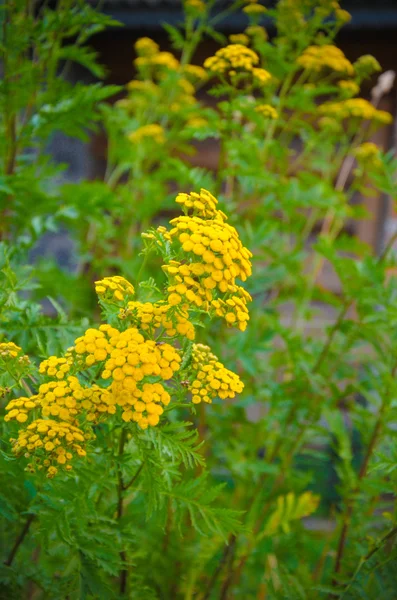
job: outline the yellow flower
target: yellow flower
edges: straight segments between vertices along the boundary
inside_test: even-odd
[[[338,82],[338,87],[349,96],[354,96],[358,94],[360,90],[360,86],[354,81],[350,80],[342,80]]]
[[[205,127],[209,124],[208,123],[206,119],[201,117],[190,117],[186,122],[186,126],[189,127],[193,128],[198,129]]]
[[[186,75],[191,77],[196,80],[202,81],[206,79],[207,75],[206,71],[201,66],[190,64],[188,64],[184,66],[183,70]]]
[[[184,6],[188,9],[190,9],[194,11],[194,12],[201,13],[205,12],[205,3],[201,0],[185,0]]]
[[[164,130],[161,125],[157,124],[149,124],[141,127],[136,130],[128,135],[129,140],[135,144],[140,143],[145,140],[149,140],[154,142],[159,145],[165,144],[165,134]]]
[[[355,73],[362,79],[371,76],[373,73],[381,71],[381,67],[379,63],[376,58],[371,55],[363,55],[357,59],[357,61],[353,64]]]
[[[242,33],[240,34],[233,34],[229,36],[229,41],[233,44],[241,44],[245,46],[249,45],[250,40],[247,34]]]
[[[253,3],[254,4],[249,4],[243,8],[243,10],[246,14],[251,15],[256,15],[265,13],[266,11],[267,13],[267,8],[259,4]]]
[[[266,30],[264,27],[257,25],[252,25],[248,27],[247,27],[245,31],[246,34],[251,37],[256,41],[265,41],[268,39],[268,35]]]
[[[225,74],[231,71],[240,70],[250,72],[259,61],[258,55],[252,50],[241,44],[231,44],[217,51],[214,56],[207,58],[204,63],[204,67],[213,73],[219,74]]]
[[[256,106],[255,111],[267,119],[275,120],[279,116],[277,111],[275,108],[268,104],[261,104],[261,105]]]
[[[254,68],[252,71],[253,77],[257,84],[262,85],[269,83],[272,77],[270,73],[266,70],[261,68]]]
[[[326,103],[319,107],[319,112],[339,119],[356,118],[366,120],[371,120],[381,125],[386,125],[392,123],[392,115],[386,111],[378,110],[368,101],[362,98],[353,98],[342,101]]]
[[[101,280],[95,282],[95,290],[99,298],[106,301],[113,301],[118,302],[123,301],[126,297],[135,295],[134,287],[122,276],[114,276],[112,277],[107,277]]]
[[[313,46],[308,47],[297,60],[297,64],[305,69],[317,73],[326,68],[339,73],[350,75],[354,74],[353,66],[340,49],[333,45]]]
[[[335,10],[335,17],[338,23],[340,24],[344,24],[348,23],[351,19],[351,16],[349,12],[343,9],[339,8]]]
[[[70,370],[72,365],[71,359],[61,358],[52,356],[47,359],[41,362],[39,366],[39,372],[46,375],[51,378],[64,379],[66,375]]]
[[[192,395],[192,403],[197,404],[202,402],[211,403],[214,398],[218,397],[222,399],[233,398],[244,389],[244,385],[236,374],[226,368],[211,351],[210,347],[200,344],[194,344],[192,354],[192,362],[191,369],[193,372],[193,378],[188,388]]]
[[[57,474],[59,468],[65,468],[68,472],[72,467],[69,463],[76,455],[82,457],[87,454],[84,448],[85,438],[83,431],[79,428],[74,426],[70,423],[48,419],[37,419],[30,424],[25,430],[20,430],[16,440],[11,440],[13,451],[16,455],[24,454],[27,458],[31,457],[35,457],[35,463],[28,465],[28,470],[34,472],[35,468],[42,468],[42,465],[47,468],[47,477],[51,478]]]
[[[159,52],[159,48],[158,44],[151,39],[147,37],[142,37],[144,38],[140,38],[136,41],[134,46],[136,51],[139,56],[144,56],[149,57],[153,56]]]
[[[378,167],[382,164],[380,158],[380,149],[375,143],[371,142],[365,142],[360,145],[354,149],[353,154],[359,163],[360,162],[365,166]]]
[[[14,419],[21,423],[25,422],[28,418],[29,412],[40,405],[39,397],[35,395],[28,398],[26,397],[21,397],[12,400],[6,405],[5,409],[8,413],[3,417],[6,422]]]

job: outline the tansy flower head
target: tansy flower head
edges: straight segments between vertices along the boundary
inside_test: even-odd
[[[380,149],[375,143],[371,142],[365,142],[360,145],[354,149],[353,154],[357,160],[359,162],[367,166],[377,167],[381,165],[380,154]]]
[[[270,105],[268,104],[261,104],[261,105],[256,106],[255,111],[267,119],[274,120],[278,118],[278,113],[276,109]]]
[[[80,457],[86,456],[86,451],[84,448],[85,440],[85,436],[82,430],[66,422],[43,419],[37,419],[30,424],[25,430],[20,430],[16,440],[11,440],[13,451],[16,455],[24,454],[27,458],[33,457],[36,461],[28,466],[28,470],[32,472],[36,469],[41,470],[44,466],[47,470],[47,477],[52,479],[57,473],[59,468],[69,471],[73,468],[69,463],[76,455]]]
[[[161,125],[157,124],[149,124],[139,128],[133,132],[128,135],[129,140],[135,144],[140,143],[145,140],[149,140],[154,142],[159,145],[165,144],[165,134],[164,130]]]
[[[349,97],[354,96],[358,94],[360,90],[360,86],[354,81],[350,80],[342,80],[338,82],[338,86],[342,91],[344,93]]]
[[[381,67],[379,63],[376,58],[371,55],[363,55],[357,59],[357,61],[353,64],[354,70],[356,74],[361,80],[371,76],[375,73],[381,71]]]
[[[179,307],[177,311],[168,303],[162,301],[154,303],[129,302],[127,309],[121,312],[120,318],[127,319],[143,333],[152,337],[162,329],[168,337],[181,336],[191,340],[195,339],[195,332],[193,324],[189,320],[189,315],[187,311],[184,307]]]
[[[392,115],[386,111],[378,110],[368,101],[362,98],[352,98],[344,101],[326,103],[319,107],[319,111],[324,114],[332,116],[339,119],[354,118],[365,120],[371,120],[380,125],[390,124],[392,121]]]
[[[9,421],[14,419],[21,423],[27,422],[28,418],[29,412],[40,405],[40,401],[37,395],[28,398],[26,397],[22,397],[12,400],[6,405],[5,409],[7,413],[4,417],[4,421]]]
[[[52,356],[47,359],[41,362],[39,366],[39,372],[51,378],[55,378],[60,380],[65,378],[65,377],[70,370],[72,365],[72,361],[70,357],[69,359]]]
[[[241,44],[245,46],[249,45],[250,39],[247,34],[242,33],[240,34],[233,34],[229,36],[229,41],[233,44]]]
[[[249,15],[259,15],[264,13],[268,11],[267,10],[263,5],[255,3],[251,3],[247,5],[243,8],[244,12]]]
[[[201,0],[185,0],[184,4],[185,8],[192,11],[192,12],[201,13],[205,12],[205,3]]]
[[[324,69],[329,69],[335,72],[350,75],[354,74],[353,66],[340,49],[333,45],[323,45],[319,46],[313,45],[307,48],[297,60],[298,64],[305,69],[317,73]]]
[[[241,44],[231,44],[217,51],[214,56],[207,58],[204,63],[204,67],[215,74],[226,74],[231,71],[238,71],[238,70],[250,72],[259,61],[258,55],[252,50]]]
[[[99,298],[103,300],[118,301],[123,301],[126,297],[135,295],[134,287],[123,277],[119,276],[114,276],[112,277],[107,277],[99,281],[95,282],[95,290]]]
[[[137,53],[140,56],[150,57],[153,56],[159,52],[159,48],[158,44],[151,39],[147,37],[143,37],[136,41],[134,46]]]
[[[212,353],[210,347],[200,344],[194,344],[193,348],[191,369],[193,373],[193,378],[188,388],[192,395],[192,403],[197,404],[204,402],[211,403],[214,398],[218,397],[222,399],[233,398],[244,389],[244,385],[236,374],[225,368],[223,364],[219,362],[218,358]]]
[[[207,75],[206,71],[201,66],[190,64],[188,64],[184,66],[183,70],[186,75],[194,80],[202,81],[206,79]]]
[[[253,68],[252,70],[252,74],[256,84],[261,86],[267,84],[272,78],[271,74],[266,70],[261,68]]]

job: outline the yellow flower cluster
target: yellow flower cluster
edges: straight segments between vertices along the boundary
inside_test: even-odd
[[[241,44],[245,46],[249,45],[250,41],[250,39],[247,34],[242,33],[240,34],[233,34],[229,36],[229,40],[231,44]]]
[[[33,422],[24,430],[20,430],[17,439],[12,439],[13,452],[18,455],[22,453],[29,459],[32,455],[35,459],[35,464],[28,465],[28,470],[33,471],[37,468],[40,470],[43,466],[47,468],[47,477],[52,478],[57,474],[59,465],[63,467],[69,472],[73,467],[68,463],[73,459],[73,455],[76,454],[81,457],[86,455],[86,451],[81,444],[85,442],[85,436],[81,429],[69,423],[50,420],[38,419]]]
[[[127,281],[124,277],[118,276],[114,276],[112,277],[107,277],[101,280],[95,282],[95,291],[99,298],[110,301],[123,301],[126,297],[135,295],[135,290],[131,283]]]
[[[151,338],[162,327],[168,337],[174,337],[178,335],[185,336],[187,339],[194,340],[195,336],[195,332],[193,324],[189,320],[189,315],[186,307],[179,307],[176,309],[166,302],[161,301],[154,303],[129,302],[126,310],[123,310],[120,315],[121,318],[128,318],[140,331],[147,332]]]
[[[255,66],[259,63],[259,57],[254,51],[241,44],[231,44],[217,51],[214,56],[207,58],[204,63],[204,67],[213,73],[218,74],[235,74],[237,70],[248,72],[251,72]]]
[[[193,380],[189,386],[189,390],[192,394],[192,402],[198,404],[203,401],[209,403],[216,397],[223,399],[232,398],[243,390],[244,385],[238,376],[231,371],[225,368],[215,355],[211,353],[211,349],[207,346],[200,344],[194,344],[192,355],[192,362]]]
[[[152,383],[144,381],[146,377],[155,376],[165,381],[169,380],[180,367],[181,357],[177,350],[167,343],[157,343],[151,340],[145,340],[142,334],[134,327],[121,332],[109,325],[102,325],[98,330],[88,329],[85,335],[76,340],[75,352],[80,355],[86,355],[85,363],[89,365],[106,360],[101,375],[103,379],[112,379],[111,384],[108,389],[112,397],[104,400],[111,406],[115,405],[123,407],[123,413],[122,417],[125,421],[134,420],[143,430],[149,425],[156,425],[162,412],[159,402],[167,405],[171,399],[160,382]],[[156,409],[152,407],[158,405]]]
[[[341,119],[352,118],[356,118],[366,120],[371,120],[379,124],[390,124],[392,121],[392,115],[385,111],[376,109],[370,102],[362,98],[353,98],[342,101],[326,103],[319,107],[319,111],[326,115]]]
[[[64,379],[69,372],[71,368],[72,364],[72,360],[65,358],[60,358],[52,356],[47,359],[41,362],[39,366],[39,373],[40,373],[49,377],[55,377],[60,380]]]
[[[258,84],[262,86],[268,83],[272,78],[271,74],[266,70],[261,68],[253,68],[252,71],[252,75],[254,79]]]
[[[360,90],[360,87],[355,81],[351,80],[342,80],[338,82],[338,86],[346,95],[351,96],[349,97],[354,96],[358,94]]]
[[[172,53],[165,51],[161,51],[149,56],[138,56],[134,62],[137,68],[148,68],[146,67],[165,69],[163,68],[173,71],[177,71],[179,68],[179,62]]]
[[[255,111],[267,119],[269,119],[274,120],[278,118],[278,113],[276,109],[270,105],[268,104],[261,104],[261,105],[256,106]]]
[[[336,46],[327,44],[327,45],[318,46],[314,45],[306,48],[302,55],[297,59],[297,63],[303,68],[317,73],[326,68],[330,69],[335,72],[350,75],[354,75],[354,69],[352,64],[345,56],[343,52]]]
[[[247,306],[247,303],[252,301],[250,294],[243,288],[235,285],[230,296],[230,297],[225,300],[221,298],[212,301],[211,305],[214,310],[216,315],[224,319],[229,326],[237,326],[241,331],[245,331],[249,318],[249,314]]]
[[[18,346],[12,342],[2,342],[4,343],[0,343],[0,359],[4,361],[9,359],[13,359],[17,357],[22,351],[22,349]]]
[[[248,27],[247,27],[245,31],[245,33],[249,36],[255,41],[265,41],[268,39],[268,35],[266,30],[264,27],[257,25],[252,25]]]
[[[217,209],[218,201],[208,190],[201,189],[199,194],[195,192],[191,192],[190,194],[184,193],[179,193],[174,201],[181,205],[187,212],[192,211],[193,216],[198,216],[205,219],[212,219],[218,215],[225,219],[227,218],[226,215]]]
[[[165,132],[162,126],[158,124],[149,124],[140,127],[136,130],[128,135],[129,140],[134,143],[137,144],[144,140],[148,139],[154,142],[159,145],[165,144]]]
[[[378,167],[381,164],[379,147],[375,143],[371,142],[365,142],[355,148],[353,153],[356,159],[360,162],[368,166]]]
[[[136,41],[134,46],[136,51],[139,56],[153,56],[159,52],[159,48],[158,44],[151,39],[147,37],[142,37],[144,38],[140,38]]]
[[[23,423],[27,421],[29,412],[40,405],[39,397],[36,395],[28,398],[26,397],[22,397],[12,400],[6,405],[5,410],[8,411],[4,418],[5,422],[16,419],[19,423]]]
[[[371,55],[364,55],[359,57],[354,64],[354,69],[357,75],[362,79],[371,76],[373,73],[381,71],[381,66],[375,57]]]
[[[167,236],[181,260],[170,260],[163,268],[170,278],[168,303],[173,306],[192,304],[205,311],[212,310],[224,318],[230,312],[237,316],[234,320],[231,315],[226,319],[228,324],[237,326],[244,331],[249,317],[246,305],[250,298],[243,288],[236,286],[236,277],[244,281],[251,275],[251,253],[242,244],[235,228],[225,223],[226,215],[217,209],[217,201],[207,190],[201,190],[200,194],[180,194],[176,199],[189,214],[171,220],[172,227]],[[226,294],[235,309],[227,311],[222,299],[218,298],[219,294]]]
[[[199,13],[201,13],[205,11],[205,3],[201,0],[185,0],[185,7]]]
[[[267,8],[262,5],[255,3],[251,3],[246,6],[243,9],[244,12],[249,15],[258,15],[267,12]]]
[[[206,71],[200,66],[198,65],[188,64],[183,67],[183,72],[188,76],[192,77],[193,80],[203,81],[206,79],[207,75]]]

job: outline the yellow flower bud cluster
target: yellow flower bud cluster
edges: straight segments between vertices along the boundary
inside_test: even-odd
[[[162,51],[150,56],[139,56],[135,59],[134,63],[138,69],[151,67],[152,68],[167,69],[173,71],[177,71],[179,68],[179,62],[171,52]]]
[[[241,330],[245,330],[248,317],[246,305],[250,297],[236,285],[236,277],[244,281],[251,275],[251,253],[242,244],[235,228],[225,223],[226,215],[217,209],[217,200],[207,190],[201,190],[200,194],[179,194],[176,200],[188,214],[171,220],[173,226],[168,235],[177,259],[168,261],[163,267],[170,279],[168,302],[171,306],[192,305],[206,311],[213,311],[224,316],[230,311],[225,310],[223,303],[217,301],[220,294],[233,297],[234,314],[237,316],[234,322]],[[228,316],[227,322],[232,325],[232,317]]]
[[[12,439],[13,451],[16,455],[24,454],[26,458],[35,457],[35,464],[28,465],[28,470],[33,471],[37,468],[41,470],[44,466],[47,470],[47,477],[51,478],[56,475],[60,466],[69,472],[72,468],[70,462],[76,454],[81,457],[86,455],[86,452],[82,445],[85,441],[85,436],[81,429],[66,422],[60,422],[52,420],[37,419],[33,422],[24,430],[20,430],[17,439]]]
[[[270,82],[272,78],[271,74],[266,70],[261,68],[256,68],[252,69],[252,75],[254,79],[255,82],[261,85],[265,85]]]
[[[9,359],[13,359],[17,357],[22,351],[22,349],[18,346],[12,342],[2,342],[4,343],[0,343],[0,360],[4,361]]]
[[[124,410],[122,417],[125,421],[134,420],[144,430],[149,425],[157,425],[162,409],[159,403],[168,404],[171,397],[159,381],[155,382],[145,381],[147,377],[154,376],[165,381],[170,380],[180,367],[181,359],[179,352],[168,343],[157,343],[151,340],[145,340],[136,328],[130,328],[109,338],[113,349],[102,373],[103,378],[113,380],[109,389],[115,397],[118,405],[123,407],[127,404],[128,408]]]
[[[39,373],[45,375],[49,377],[55,377],[60,380],[65,378],[70,371],[72,364],[72,360],[69,358],[59,358],[54,356],[50,356],[49,358],[41,362],[39,366]]]
[[[251,72],[259,62],[259,57],[254,51],[241,44],[231,44],[217,51],[214,56],[207,58],[204,63],[204,68],[213,73],[214,74],[225,74],[234,75],[238,72]]]
[[[28,398],[26,397],[22,397],[12,400],[6,405],[5,410],[9,412],[4,416],[4,421],[16,420],[20,423],[23,423],[27,421],[29,412],[40,405],[39,396],[35,395]]]
[[[257,106],[256,105],[255,111],[265,118],[267,119],[274,120],[278,118],[278,113],[276,109],[275,108],[268,104],[261,104]]]
[[[183,66],[183,71],[186,75],[186,76],[190,77],[194,80],[200,81],[204,81],[206,79],[207,75],[206,71],[200,66],[198,65],[188,64]]]
[[[347,59],[342,51],[334,45],[327,44],[320,46],[313,45],[308,47],[297,60],[297,64],[303,68],[313,72],[317,73],[326,68],[339,73],[350,75],[354,75],[354,69],[352,63]]]
[[[360,90],[360,86],[354,81],[352,80],[342,80],[338,82],[338,86],[344,94],[350,97],[354,96],[358,94]]]
[[[380,154],[380,149],[375,143],[371,142],[365,142],[355,148],[353,153],[357,161],[367,166],[377,167],[381,165]]]
[[[356,60],[353,66],[356,74],[361,80],[372,75],[373,73],[381,71],[381,66],[375,57],[371,55],[363,55]]]
[[[233,34],[229,36],[229,40],[231,44],[241,44],[245,46],[248,46],[250,42],[250,38],[246,34],[242,33],[238,34]]]
[[[201,189],[199,194],[195,192],[189,193],[191,194],[179,193],[174,201],[179,204],[187,210],[192,210],[194,216],[198,216],[204,218],[214,218],[217,214],[226,219],[226,215],[217,209],[218,200],[207,190]]]
[[[198,13],[201,13],[205,11],[205,3],[201,0],[185,0],[184,4],[186,8]]]
[[[120,313],[120,318],[128,318],[132,325],[136,327],[141,331],[147,333],[149,337],[153,337],[155,332],[162,328],[168,337],[174,337],[180,335],[192,340],[195,338],[195,332],[193,324],[189,320],[189,315],[185,306],[177,307],[176,309],[166,302],[160,301],[155,303],[129,302],[127,308]]]
[[[268,39],[268,35],[266,30],[264,27],[257,25],[252,25],[248,27],[247,27],[245,31],[245,33],[249,36],[255,41],[260,41],[264,42]]]
[[[238,375],[225,368],[215,355],[211,353],[211,349],[207,346],[200,344],[194,344],[192,355],[192,363],[191,367],[194,374],[192,382],[189,386],[189,390],[192,394],[192,402],[198,404],[203,401],[209,403],[216,397],[223,399],[232,398],[243,390],[244,386]]]
[[[256,3],[251,3],[247,5],[243,8],[244,12],[249,15],[257,15],[265,13],[267,11],[266,7],[260,4]]]
[[[123,301],[128,296],[133,296],[135,293],[134,287],[124,277],[118,276],[114,276],[112,277],[107,277],[101,280],[95,282],[95,289],[96,293],[101,299],[113,301]]]
[[[245,331],[249,318],[249,314],[247,306],[247,303],[252,301],[250,294],[243,288],[236,285],[231,296],[225,300],[221,298],[212,301],[211,305],[217,316],[224,318],[228,326],[237,326],[241,331]]]
[[[324,114],[343,120],[349,118],[356,118],[364,120],[371,120],[380,125],[390,124],[392,121],[392,115],[385,111],[376,109],[370,102],[362,98],[352,98],[338,102],[331,102],[323,104],[319,107],[319,111]]]
[[[135,421],[141,429],[147,429],[148,426],[155,426],[159,423],[160,417],[163,412],[163,408],[161,405],[167,406],[171,399],[169,394],[161,383],[144,383],[141,390],[137,386],[134,390],[124,388],[122,383],[117,382],[113,384],[113,388],[118,399],[118,405],[123,407],[122,419],[126,422]]]
[[[153,40],[147,37],[144,37],[137,40],[134,45],[135,50],[139,56],[144,56],[149,57],[153,56],[159,52],[159,47],[157,43]]]
[[[142,126],[128,135],[128,139],[135,144],[141,143],[143,141],[148,139],[154,142],[159,145],[165,144],[165,132],[162,126],[154,123]]]
[[[58,417],[64,421],[74,421],[78,415],[84,412],[86,420],[97,422],[102,414],[115,414],[116,410],[115,406],[116,401],[112,394],[106,389],[103,389],[96,385],[85,389],[80,383],[77,378],[70,376],[66,381],[54,382],[50,382],[47,384],[42,384],[39,389],[39,398],[41,399],[42,415],[45,417]]]
[[[9,370],[12,364],[12,368],[25,367],[30,363],[28,355],[24,355],[22,349],[13,342],[2,342],[0,345],[0,363],[7,364]]]

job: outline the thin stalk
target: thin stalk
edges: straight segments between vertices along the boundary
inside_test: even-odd
[[[35,514],[30,514],[27,519],[22,529],[16,539],[8,557],[4,562],[4,565],[11,566],[18,550],[20,546],[24,540],[29,531],[32,524],[35,518]]]
[[[126,441],[126,429],[123,428],[120,435],[118,458],[119,459],[118,466],[118,474],[117,497],[117,520],[120,521],[123,515],[124,510],[123,499],[124,484],[120,460],[123,455]],[[121,595],[126,594],[128,572],[125,567],[126,559],[126,553],[124,549],[120,551],[120,559],[123,566],[119,576],[119,590]]]

